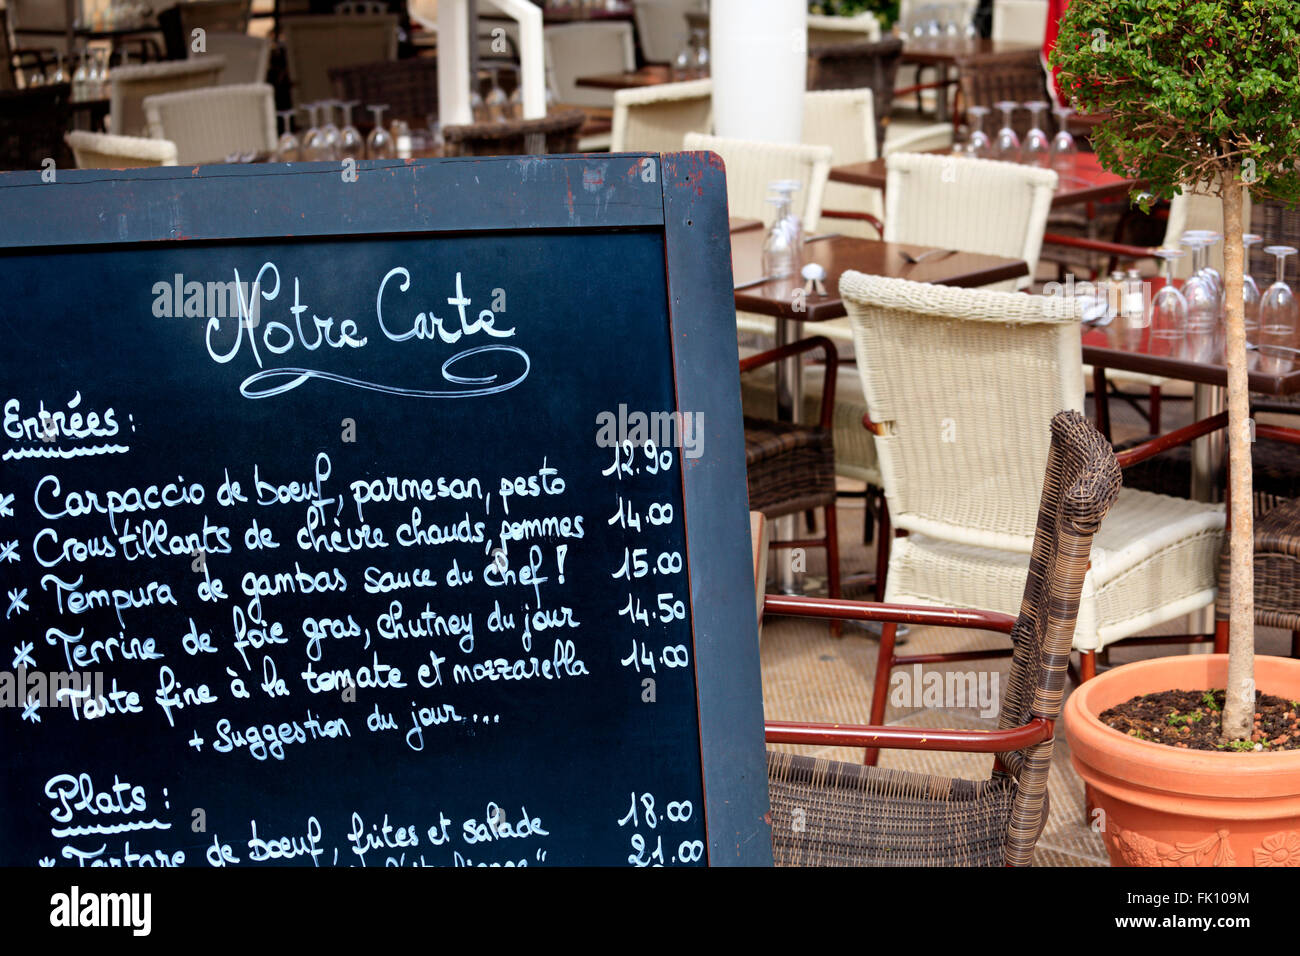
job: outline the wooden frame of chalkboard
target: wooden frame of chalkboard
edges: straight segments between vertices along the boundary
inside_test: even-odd
[[[704,432],[700,457],[679,459],[696,687],[709,865],[763,865],[771,862],[761,696],[748,523],[724,169],[711,153],[359,162],[352,170],[328,163],[95,171],[63,171],[0,174],[0,258],[46,250],[52,255],[95,247],[142,251],[176,246],[401,237],[654,233],[662,237],[666,282],[673,385],[677,410],[701,413]],[[581,273],[582,263],[556,263]],[[618,283],[617,273],[598,280]]]

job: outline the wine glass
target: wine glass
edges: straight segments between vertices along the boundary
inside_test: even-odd
[[[89,71],[88,66],[89,53],[84,48],[78,59],[78,64],[73,74],[72,83],[72,97],[74,101],[79,101],[87,98],[88,76]]]
[[[1024,142],[1022,160],[1024,164],[1044,167],[1050,166],[1051,144],[1042,128],[1042,116],[1048,104],[1042,101],[1036,101],[1025,104],[1031,114],[1031,127]]]
[[[344,126],[339,130],[339,150],[340,158],[348,158],[359,160],[365,158],[365,143],[360,133],[352,123],[353,107],[360,105],[360,101],[348,101],[341,104],[343,111]]]
[[[1165,282],[1152,298],[1149,313],[1150,340],[1149,348],[1152,355],[1178,355],[1183,343],[1188,314],[1188,305],[1184,296],[1174,284],[1173,271],[1174,263],[1186,254],[1181,250],[1174,248],[1159,248],[1154,253],[1164,263]]]
[[[306,161],[326,161],[332,158],[328,144],[318,124],[320,106],[316,103],[305,104],[302,108],[308,114],[309,126],[301,138],[300,157]]]
[[[321,103],[325,120],[320,129],[321,135],[329,151],[329,155],[323,158],[334,160],[340,159],[341,131],[334,121],[334,110],[342,104],[339,100],[326,100]]]
[[[1201,231],[1190,231],[1183,234],[1182,243],[1190,249],[1192,254],[1191,275],[1184,281],[1181,292],[1187,303],[1186,341],[1189,359],[1196,361],[1209,361],[1217,333],[1219,310],[1218,290],[1204,271],[1204,260],[1209,243],[1207,238]]]
[[[694,49],[695,53],[693,67],[695,72],[695,76],[699,78],[708,78],[710,70],[710,50],[705,31],[697,28]]]
[[[695,55],[692,46],[694,39],[694,30],[689,34],[683,34],[683,45],[675,57],[672,67],[672,76],[674,80],[686,80],[692,78],[695,60]]]
[[[48,85],[55,85],[67,82],[67,77],[64,67],[64,53],[57,53],[56,64],[52,72],[47,76],[46,81]]]
[[[1261,295],[1258,285],[1249,271],[1251,255],[1250,250],[1262,241],[1262,236],[1255,234],[1244,234],[1243,242],[1243,310],[1246,339],[1248,346],[1257,346],[1259,342],[1259,311]],[[1258,353],[1251,350],[1248,354],[1249,366],[1254,367],[1258,360]]]
[[[499,69],[494,68],[490,72],[490,87],[485,100],[486,115],[491,122],[503,123],[507,120],[506,111],[508,99],[504,91],[499,84]]]
[[[1275,374],[1288,372],[1294,360],[1294,353],[1273,348],[1280,345],[1285,349],[1292,346],[1300,314],[1300,304],[1284,279],[1286,258],[1296,253],[1296,247],[1274,245],[1265,248],[1265,253],[1275,256],[1277,263],[1277,279],[1262,295],[1259,310],[1260,332],[1260,368],[1263,372]]]
[[[1066,106],[1057,106],[1054,111],[1058,118],[1059,129],[1051,144],[1050,155],[1050,166],[1060,172],[1067,170],[1072,166],[1074,158],[1078,152],[1077,144],[1068,127],[1070,117],[1074,112],[1073,108]]]
[[[1011,114],[1020,105],[1012,101],[1001,101],[995,105],[1003,113],[1003,123],[997,134],[993,150],[994,159],[1010,162],[1019,162],[1021,154],[1021,143],[1012,126]]]
[[[795,238],[787,227],[790,210],[790,200],[788,195],[767,196],[766,202],[775,207],[775,215],[762,247],[762,269],[764,275],[774,278],[786,278],[794,275],[798,264],[795,249]]]
[[[292,118],[294,110],[276,111],[283,124],[283,131],[278,140],[276,151],[276,160],[282,162],[290,162],[297,161],[300,157],[301,144],[297,136],[292,132]]]
[[[383,114],[388,108],[387,104],[371,105],[367,107],[373,116],[373,127],[367,138],[367,152],[370,159],[390,159],[395,158],[394,142],[383,122]]]
[[[967,156],[984,159],[992,158],[992,144],[984,128],[984,119],[991,110],[985,106],[970,106],[967,110],[968,115],[971,119],[973,127],[968,138],[965,149]]]

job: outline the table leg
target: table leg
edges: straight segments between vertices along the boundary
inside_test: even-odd
[[[946,63],[939,63],[936,67],[938,85],[936,89],[936,117],[939,122],[947,122],[949,118],[948,91],[948,67]]]
[[[1191,498],[1201,501],[1212,501],[1219,497],[1216,480],[1223,463],[1225,451],[1225,431],[1218,430],[1195,441],[1192,446],[1192,471]],[[1219,413],[1226,407],[1226,390],[1220,386],[1195,383],[1193,395],[1193,420],[1198,421]]]
[[[796,423],[800,422],[802,407],[802,356],[795,356],[776,363],[776,380],[775,384],[778,420]],[[798,594],[803,592],[796,586],[790,549],[781,549],[782,558],[778,582],[783,593]],[[780,347],[799,340],[802,334],[802,321],[787,321],[777,318],[775,331],[776,345]],[[779,540],[788,540],[799,537],[800,514],[777,519],[773,536]]]

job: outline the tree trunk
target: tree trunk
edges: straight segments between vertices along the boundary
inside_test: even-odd
[[[1222,173],[1227,326],[1225,357],[1228,369],[1228,431],[1230,514],[1230,637],[1226,700],[1222,718],[1222,741],[1250,739],[1255,707],[1254,662],[1252,431],[1249,402],[1248,372],[1243,303],[1242,188],[1235,169]]]

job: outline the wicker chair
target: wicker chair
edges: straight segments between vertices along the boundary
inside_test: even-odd
[[[832,149],[832,165],[837,166],[873,160],[878,157],[873,90],[864,88],[856,90],[834,90],[807,92],[804,99],[802,142],[806,144],[829,145]],[[828,180],[823,197],[823,216],[836,220],[835,227],[842,234],[867,238],[878,238],[880,218],[883,214],[883,198],[880,191]]]
[[[222,86],[214,88],[151,96],[144,102],[151,136],[175,142],[180,164],[219,163],[234,152],[271,152],[276,145],[274,89],[265,83]]]
[[[585,75],[633,71],[636,65],[632,26],[626,22],[591,21],[587,22],[544,27],[546,59],[557,102],[569,106],[612,108],[614,104],[613,91],[577,86],[577,79]]]
[[[649,63],[671,63],[685,44],[688,34],[685,12],[695,6],[695,0],[634,0],[634,15],[637,34],[645,61]]]
[[[960,94],[964,108],[975,105],[993,108],[999,101],[1013,101],[1020,104],[1036,101],[1049,102],[1045,74],[1038,49],[1023,51],[977,54],[959,58],[957,66],[960,73]],[[1032,125],[1031,113],[1022,106],[1012,112],[1012,125],[1022,142]],[[1000,125],[1001,114],[996,110],[990,116]]]
[[[692,132],[710,133],[712,128],[712,82],[709,78],[615,91],[610,152],[631,151],[670,152],[681,150],[685,134]]]
[[[807,43],[810,48],[819,44],[860,41],[876,41],[881,39],[881,30],[879,21],[874,13],[866,12],[853,16],[846,16],[807,14]]]
[[[768,763],[774,858],[779,865],[875,865],[1028,866],[1048,815],[1047,783],[1053,747],[1053,726],[1060,714],[1072,638],[1083,597],[1092,540],[1120,490],[1119,467],[1107,443],[1078,412],[1064,411],[1052,417],[1044,477],[1019,617],[768,596],[765,613],[883,621],[890,636],[901,621],[998,630],[1011,635],[1015,651],[996,731],[829,726],[767,722],[768,743],[867,746],[869,763],[876,747],[996,753],[990,779],[977,781],[843,763],[769,751]]]
[[[177,146],[168,140],[151,138],[127,137],[81,131],[74,131],[66,134],[64,140],[72,151],[77,169],[111,169],[178,165]]]
[[[251,11],[251,0],[185,0],[160,11],[157,15],[168,58],[175,60],[183,59],[193,54],[193,30],[200,29],[209,35],[216,32],[247,34]]]
[[[856,89],[871,89],[875,111],[874,143],[883,143],[886,134],[885,125],[892,106],[894,86],[903,44],[901,39],[893,36],[872,41],[844,42],[810,45],[808,53],[808,70],[806,90],[811,91]]]
[[[798,180],[802,185],[795,202],[802,201],[802,222],[805,233],[811,235],[817,230],[833,153],[831,146],[815,145],[797,145],[739,140],[693,132],[684,136],[683,149],[712,151],[720,156],[726,165],[729,210],[731,215],[771,222],[774,214],[772,206],[766,202],[769,184],[776,180]]]
[[[835,384],[835,345],[824,337],[813,337],[742,359],[740,363],[741,375],[819,349],[827,363],[817,424],[796,424],[747,416],[744,420],[749,507],[771,519],[821,508],[824,512],[825,533],[821,538],[771,542],[772,548],[819,547],[827,548],[828,592],[831,599],[840,597],[839,554],[837,536],[835,467],[832,430]],[[838,621],[833,626],[834,635],[839,636]]]
[[[109,132],[115,135],[138,136],[148,135],[148,124],[144,108],[144,99],[154,95],[216,86],[225,67],[224,59],[217,55],[195,60],[179,60],[139,66],[120,67],[112,72]]]
[[[363,104],[388,104],[386,116],[390,119],[402,119],[414,128],[423,127],[430,116],[436,117],[439,113],[437,67],[437,59],[430,57],[371,63],[331,69],[329,74],[338,98],[345,101],[359,101]],[[354,122],[364,122],[366,117],[354,116]]]
[[[579,131],[587,118],[582,110],[574,109],[536,120],[522,120],[503,123],[484,123],[442,127],[446,156],[483,156],[560,154],[576,152]]]
[[[267,82],[270,62],[270,42],[267,38],[214,30],[206,33],[206,53],[189,53],[190,59],[201,59],[206,56],[221,56],[226,64],[219,77],[219,85],[231,85]]]
[[[330,98],[333,92],[330,69],[397,59],[397,14],[340,14],[285,17],[281,25],[294,107]]]
[[[992,15],[992,40],[1009,43],[1022,43],[1041,47],[1045,36],[1048,13],[1048,0],[993,0]]]
[[[71,158],[62,138],[69,125],[71,103],[71,88],[68,83],[38,87],[26,90],[0,92],[0,170],[41,170],[46,160],[53,159],[58,167],[70,165]]]
[[[1011,614],[1019,600],[1034,528],[1033,506],[1047,449],[1037,426],[1061,408],[1083,410],[1079,302],[1070,299],[943,287],[845,272],[839,287],[853,326],[855,351],[892,522],[907,534],[891,542],[885,598],[889,602],[977,607]],[[1215,594],[1215,570],[1225,522],[1223,507],[1124,488],[1095,541],[1074,639],[1084,680],[1095,674],[1096,650],[1212,604]],[[1155,455],[1163,446],[1189,441],[1227,424],[1222,414],[1119,456],[1125,466]],[[882,722],[891,666],[908,659],[896,657],[888,634],[881,644],[871,723]],[[1209,641],[1210,635],[1178,635],[1160,641]]]

